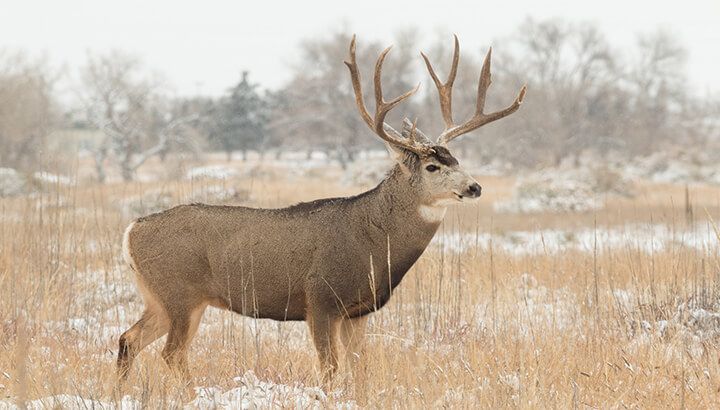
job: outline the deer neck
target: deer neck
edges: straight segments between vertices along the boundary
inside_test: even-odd
[[[368,217],[374,245],[373,253],[378,262],[384,260],[387,267],[387,257],[389,253],[393,287],[397,285],[405,274],[420,256],[431,241],[444,217],[445,209],[431,206],[424,203],[422,195],[411,179],[400,167],[396,166],[390,173],[387,178],[378,185],[371,196],[372,204],[366,208],[371,209]]]

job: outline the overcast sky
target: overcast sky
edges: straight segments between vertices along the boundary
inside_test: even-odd
[[[277,87],[287,81],[299,38],[322,36],[326,32],[346,28],[357,33],[360,38],[390,43],[395,31],[408,25],[415,25],[428,32],[427,39],[432,39],[438,30],[457,33],[465,50],[472,50],[510,33],[528,16],[538,19],[559,17],[572,21],[597,23],[616,46],[631,46],[638,32],[648,32],[660,27],[671,30],[689,50],[688,75],[696,92],[720,92],[720,0],[649,1],[645,0],[543,1],[531,0],[493,1],[349,1],[333,0],[311,1],[230,1],[126,0],[122,1],[78,0],[46,1],[30,0],[16,1],[0,0],[0,48],[25,49],[36,55],[45,54],[55,66],[67,66],[71,72],[82,64],[88,51],[95,52],[117,48],[135,53],[143,58],[148,66],[165,74],[179,94],[217,94],[238,80],[242,69],[250,70],[253,79],[266,87]]]

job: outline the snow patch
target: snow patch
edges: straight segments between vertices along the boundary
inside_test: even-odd
[[[618,164],[617,168],[625,175],[632,178],[641,178],[660,183],[701,183],[720,184],[720,167],[716,162],[706,158],[702,158],[695,154],[672,152],[657,152],[646,157],[636,158],[625,164]]]
[[[116,205],[125,217],[135,218],[149,214],[162,211],[172,206],[174,201],[171,193],[163,190],[150,190],[141,195],[123,198],[116,202]]]
[[[143,408],[142,404],[138,401],[129,396],[124,396],[119,402],[95,400],[73,395],[61,394],[60,395],[50,396],[35,400],[26,402],[24,407],[17,406],[16,404],[6,401],[0,401],[0,410],[12,410],[25,408],[31,410],[38,410],[62,408],[71,409],[117,409],[126,410]]]
[[[237,176],[238,172],[234,169],[221,165],[209,165],[207,166],[195,167],[190,169],[186,174],[186,179],[212,179],[225,180]]]
[[[318,387],[308,387],[298,384],[291,386],[259,380],[252,371],[248,371],[243,376],[234,378],[237,387],[224,391],[217,387],[195,387],[197,397],[185,408],[210,409],[225,408],[229,409],[282,408],[320,409],[326,407],[327,395]]]
[[[33,178],[38,182],[47,184],[52,185],[62,185],[64,186],[73,185],[75,181],[71,178],[67,176],[55,174],[45,171],[40,171],[33,174]]]
[[[26,180],[22,175],[12,168],[0,168],[0,197],[12,196],[20,194],[24,192],[26,187]]]
[[[590,211],[602,208],[604,204],[603,195],[615,195],[628,196],[631,192],[629,183],[619,174],[607,168],[576,167],[562,166],[558,168],[545,169],[527,175],[518,179],[514,188],[513,196],[510,200],[495,202],[494,209],[499,212],[518,213],[557,212],[581,212]]]
[[[586,228],[574,230],[548,229],[529,231],[510,231],[494,234],[483,232],[474,233],[466,232],[457,232],[437,234],[430,245],[446,251],[463,252],[474,249],[488,250],[491,246],[495,249],[514,255],[550,254],[572,250],[584,252],[602,251],[612,249],[625,249],[636,250],[648,253],[657,252],[681,246],[707,251],[720,247],[720,241],[711,227],[700,224],[685,230],[676,229],[660,224],[647,225],[630,224],[619,227],[601,228]]]
[[[240,202],[250,200],[250,192],[247,190],[239,189],[217,185],[211,185],[202,188],[202,189],[192,195],[186,202],[199,202],[211,204],[225,204],[231,201]]]

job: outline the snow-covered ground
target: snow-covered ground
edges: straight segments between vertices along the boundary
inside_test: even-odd
[[[236,386],[227,390],[216,387],[195,386],[196,397],[188,403],[177,402],[173,407],[207,410],[216,409],[255,409],[278,408],[315,409],[326,408],[327,395],[318,387],[306,387],[299,384],[291,386],[264,381],[257,378],[252,371],[247,371],[244,375],[237,377],[233,380]],[[50,408],[77,409],[88,409],[137,410],[145,408],[141,402],[129,396],[125,396],[117,402],[105,400],[92,399],[74,395],[60,394],[30,401],[26,403],[24,408],[31,410],[41,410]],[[18,410],[23,408],[9,401],[0,401],[0,410]],[[354,408],[353,402],[346,402],[342,408]]]
[[[637,250],[648,253],[661,251],[680,246],[694,248],[701,252],[719,249],[720,239],[710,223],[701,223],[689,229],[677,229],[661,224],[644,225],[640,224],[630,224],[619,227],[603,228],[585,228],[572,230],[552,229],[542,229],[530,231],[509,231],[495,234],[484,232],[442,232],[436,235],[430,245],[452,252],[463,252],[478,249],[488,250],[491,246],[495,249],[514,255],[525,255],[563,252],[568,250],[587,252],[624,249]]]
[[[209,165],[207,166],[195,167],[190,169],[186,174],[186,179],[217,179],[222,180],[231,178],[237,176],[238,174],[237,170],[228,166],[222,165]]]
[[[581,212],[601,209],[609,198],[618,197],[631,197],[634,193],[634,184],[644,182],[697,185],[720,185],[720,166],[717,162],[680,153],[659,152],[648,156],[626,159],[621,155],[608,155],[608,159],[590,155],[565,159],[558,166],[532,170],[508,170],[503,174],[518,176],[511,198],[494,203],[496,212],[521,213],[552,212]],[[623,159],[613,161],[614,157]]]
[[[273,408],[287,408],[318,409],[325,408],[324,403],[328,397],[322,389],[315,387],[305,387],[301,385],[290,386],[259,380],[252,371],[248,371],[243,376],[234,378],[237,387],[224,391],[216,387],[195,387],[197,397],[185,408],[211,409],[224,408],[233,409],[237,408],[248,409]]]
[[[487,250],[491,246],[496,250],[517,256],[561,252],[569,250],[587,252],[610,250],[629,250],[649,253],[667,250],[673,247],[684,247],[695,249],[700,253],[715,252],[720,248],[720,241],[712,226],[702,223],[689,230],[674,230],[665,225],[629,225],[621,227],[572,230],[544,230],[507,232],[501,235],[486,233],[438,233],[427,252],[471,252],[475,249]],[[124,267],[118,266],[111,271],[93,270],[77,273],[72,279],[73,304],[82,315],[70,315],[63,320],[47,321],[37,324],[47,336],[67,331],[76,336],[79,344],[93,346],[114,346],[117,337],[135,321],[142,309],[142,302],[129,273]],[[303,323],[285,323],[279,326],[278,322],[267,320],[255,320],[238,317],[238,324],[247,327],[249,337],[280,339],[285,347],[295,350],[310,348],[307,330]],[[214,309],[209,309],[201,325],[200,332],[221,332],[224,312]],[[530,274],[522,277],[518,288],[536,289],[537,282]],[[538,291],[533,300],[543,299],[543,291]],[[434,310],[440,311],[443,307],[435,305]],[[569,302],[573,305],[577,305],[574,300]],[[627,300],[630,296],[619,299]]]
[[[494,209],[499,212],[522,213],[547,212],[581,212],[594,210],[602,208],[607,196],[620,196],[627,197],[632,195],[632,184],[622,173],[604,166],[593,165],[579,166],[572,164],[564,164],[557,168],[548,168],[527,173],[518,178],[514,187],[512,198],[494,203]]]
[[[24,192],[26,183],[25,178],[18,172],[14,169],[10,168],[0,168],[0,197],[11,196]]]
[[[75,183],[75,180],[72,178],[67,176],[56,174],[46,171],[34,172],[33,177],[37,182],[42,183],[53,185],[71,185]]]
[[[59,394],[60,395],[50,396],[24,403],[24,407],[21,407],[16,404],[9,401],[0,401],[0,410],[18,410],[23,409],[34,410],[57,409],[75,409],[126,410],[132,410],[141,409],[142,407],[140,402],[128,396],[123,397],[119,402],[96,400],[75,395]]]
[[[28,325],[48,338],[54,338],[61,334],[74,338],[77,349],[104,361],[113,362],[115,352],[107,347],[116,345],[117,337],[135,321],[142,310],[141,300],[129,275],[120,266],[111,271],[96,270],[78,273],[73,282],[75,296],[72,302],[83,311],[83,316],[71,316],[63,320],[36,322],[27,319]],[[251,370],[233,379],[235,386],[226,390],[216,386],[195,386],[196,397],[189,403],[177,403],[179,407],[190,409],[237,409],[286,408],[323,409],[329,396],[318,387],[310,387],[299,384],[287,385],[259,379]],[[139,409],[143,407],[139,401],[127,395],[118,402],[101,399],[96,399],[69,394],[59,394],[30,401],[25,404],[28,409],[62,408],[73,409]],[[249,337],[280,339],[285,345],[295,349],[310,349],[308,334],[303,323],[288,323],[285,329],[280,330],[275,321],[244,318],[236,323],[248,327]],[[227,313],[213,309],[207,313],[199,332],[218,331],[222,326],[222,315]],[[9,400],[0,400],[0,410],[21,408]],[[48,357],[52,354],[49,347],[41,346],[42,350],[47,351]],[[330,397],[337,397],[341,392],[331,392]],[[346,402],[346,408],[353,408],[353,402]],[[284,333],[278,338],[278,331]]]
[[[540,283],[530,272],[519,275],[509,283],[501,303],[494,308],[491,301],[484,301],[465,311],[455,331],[477,337],[495,330],[523,338],[533,338],[538,334],[553,334],[559,332],[567,337],[585,338],[593,318],[584,311],[582,297],[564,286],[549,288]],[[626,334],[625,349],[628,353],[651,344],[673,355],[689,354],[700,357],[707,341],[720,336],[720,302],[707,303],[697,298],[683,299],[668,307],[663,315],[656,317],[643,316],[641,306],[646,306],[651,296],[639,289],[616,289],[611,293],[602,296],[612,301],[607,307],[621,318],[618,330]],[[107,348],[132,321],[141,308],[133,286],[120,271],[106,272],[98,270],[77,274],[78,304],[89,305],[85,317],[71,317],[66,320],[39,324],[50,334],[73,331],[78,337],[77,349],[99,356],[99,360],[114,361],[113,352]],[[301,408],[318,409],[329,407],[356,408],[354,401],[338,403],[343,395],[342,391],[324,392],[319,388],[295,383],[284,384],[260,379],[251,370],[233,379],[230,387],[207,385],[194,386],[195,397],[185,403],[178,402],[176,407],[207,409]],[[463,347],[452,338],[419,328],[404,328],[399,335],[392,330],[398,314],[416,314],[424,308],[411,304],[389,307],[397,310],[389,315],[386,310],[371,319],[372,332],[368,337],[377,342],[399,345],[404,349],[419,349],[438,358],[448,357]],[[117,402],[104,398],[92,398],[69,394],[60,394],[25,402],[27,409],[61,408],[78,409],[139,409],[143,406],[138,399],[127,395]],[[267,337],[298,349],[309,349],[309,339],[302,323],[284,324],[283,334],[279,336],[277,322],[248,320],[237,325],[246,326],[258,337]],[[453,306],[435,303],[424,320],[429,324],[441,323]],[[440,407],[462,402],[464,392],[459,387],[448,390],[436,403]],[[203,322],[200,333],[217,331],[219,310],[211,310]],[[498,374],[498,381],[517,391],[519,382],[516,373]],[[9,399],[0,400],[0,410],[21,408]],[[405,387],[395,386],[386,394],[401,395]],[[683,344],[665,343],[669,340],[683,340]],[[449,362],[445,365],[451,369],[459,363]]]
[[[716,162],[687,155],[659,152],[648,156],[635,158],[627,163],[614,165],[621,170],[626,177],[648,180],[661,183],[695,183],[720,184],[720,166]]]

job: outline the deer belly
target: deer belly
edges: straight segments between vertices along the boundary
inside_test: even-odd
[[[278,301],[278,303],[266,304],[268,303],[259,303],[253,304],[251,303],[232,305],[230,309],[235,312],[248,317],[259,319],[270,319],[280,321],[296,321],[305,320],[305,313],[304,302],[301,304],[291,301],[287,303],[284,301]]]
[[[344,306],[344,316],[351,318],[355,318],[365,316],[378,310],[388,303],[392,293],[388,286],[380,289],[373,295],[366,296],[359,300],[352,300]]]
[[[229,309],[245,316],[262,319],[271,319],[281,321],[293,321],[305,319],[305,295],[301,290],[288,288],[287,286],[277,286],[271,287],[257,286],[253,288],[252,286],[246,286],[243,291],[235,292],[228,302]]]

